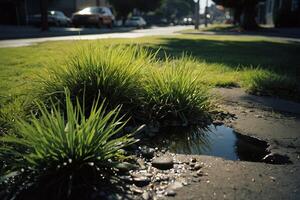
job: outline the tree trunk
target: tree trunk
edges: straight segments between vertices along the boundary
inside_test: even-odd
[[[235,7],[233,10],[233,24],[235,25],[239,25],[240,24],[240,20],[242,12],[241,8],[239,7]]]
[[[197,0],[197,2],[195,4],[195,29],[198,30],[199,28],[199,19],[200,21],[199,16],[200,18],[199,14],[199,11],[200,7],[199,9],[200,3],[199,5],[200,1],[201,0]]]
[[[47,31],[49,29],[48,24],[48,0],[40,0],[41,14],[41,30],[43,31]]]
[[[248,30],[254,30],[258,28],[258,25],[255,18],[256,18],[256,4],[252,4],[248,5],[245,5],[242,11],[242,12],[240,20],[240,25],[243,29]]]

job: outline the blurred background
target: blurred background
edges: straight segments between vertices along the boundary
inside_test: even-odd
[[[32,27],[47,30],[51,27],[102,28],[130,27],[143,28],[154,25],[159,26],[192,25],[204,25],[218,23],[233,24],[240,27],[245,30],[251,30],[256,29],[260,26],[271,27],[300,27],[300,0],[150,0],[49,0],[0,0],[0,27],[3,31],[16,26],[25,28]]]

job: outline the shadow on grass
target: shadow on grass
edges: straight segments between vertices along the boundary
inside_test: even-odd
[[[223,64],[233,69],[237,69],[241,67],[246,68],[259,67],[264,69],[266,68],[272,70],[282,70],[287,72],[296,73],[296,69],[299,74],[300,59],[298,59],[300,50],[300,43],[294,42],[286,43],[282,43],[263,41],[223,41],[200,39],[170,38],[165,38],[158,47],[154,47],[150,46],[151,49],[156,50],[160,47],[164,51],[176,57],[182,55],[182,52],[186,52],[196,58],[209,63],[216,63]],[[161,54],[163,57],[163,52]]]
[[[217,40],[213,40],[198,38],[193,39],[183,38],[164,38],[158,47],[149,45],[148,48],[155,51],[160,47],[161,49],[158,55],[164,58],[164,51],[169,55],[176,57],[180,57],[184,51],[185,52],[200,61],[203,61],[209,64],[220,64],[232,71],[241,70],[249,70],[258,69],[263,70],[264,75],[259,72],[251,72],[248,76],[252,86],[252,88],[250,87],[251,92],[264,95],[271,95],[285,97],[291,99],[295,99],[295,93],[300,94],[299,84],[298,80],[300,79],[300,59],[298,59],[300,50],[300,43],[296,42],[281,42],[260,40],[252,41]]]

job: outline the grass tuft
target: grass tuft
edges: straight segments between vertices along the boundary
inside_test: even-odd
[[[255,68],[257,69],[253,69],[250,71],[245,70],[247,71],[244,73],[244,83],[248,92],[253,94],[271,96],[284,97],[293,99],[298,100],[295,95],[299,93],[299,86],[297,82],[290,76],[289,76],[282,74],[278,75],[277,73],[271,71],[259,69],[260,68]]]
[[[167,59],[162,65],[161,67],[152,68],[150,74],[145,80],[144,84],[147,106],[149,109],[150,118],[159,121],[166,121],[179,120],[183,123],[187,123],[193,121],[195,122],[200,119],[206,119],[208,118],[207,114],[211,107],[208,89],[202,82],[204,74],[194,70],[190,65],[193,62],[190,57],[184,56],[182,58],[175,60],[171,60]]]
[[[141,104],[142,90],[139,83],[141,74],[141,69],[149,64],[152,59],[152,55],[147,53],[145,50],[137,46],[122,46],[118,45],[106,47],[104,46],[88,45],[90,46],[85,46],[76,51],[67,61],[67,67],[53,68],[49,73],[49,78],[42,80],[41,95],[44,99],[50,97],[56,101],[64,102],[64,98],[63,91],[67,87],[70,92],[72,100],[84,96],[85,106],[88,108],[99,95],[102,101],[105,98],[109,100],[109,108],[113,108],[121,104],[122,106],[123,113],[134,113],[138,106]]]
[[[81,49],[74,54],[68,62],[66,68],[61,67],[50,72],[50,77],[42,82],[42,96],[60,102],[63,106],[64,98],[62,91],[66,86],[71,92],[71,98],[75,99],[84,95],[84,105],[88,108],[95,99],[99,96],[108,100],[110,109],[118,105],[122,105],[122,114],[129,114],[136,122],[143,123],[147,123],[155,121],[176,120],[180,120],[186,123],[190,119],[194,118],[201,119],[208,117],[203,114],[208,112],[209,106],[209,97],[207,89],[203,85],[203,73],[195,70],[196,61],[188,56],[184,55],[179,59],[173,60],[169,58],[158,60],[155,53],[149,53],[144,49],[137,46],[111,46],[108,48],[92,45]]]
[[[104,103],[98,104],[98,100],[93,104],[89,116],[85,117],[84,110],[78,100],[76,105],[72,103],[69,92],[66,93],[66,113],[62,112],[59,107],[52,105],[51,111],[45,104],[38,104],[39,110],[42,115],[38,118],[33,115],[29,123],[23,120],[17,120],[17,131],[13,134],[6,134],[0,138],[2,143],[0,156],[2,161],[5,161],[5,166],[2,170],[6,171],[6,175],[0,179],[5,186],[12,198],[16,196],[32,199],[67,199],[81,195],[83,200],[94,188],[106,186],[115,178],[115,171],[114,166],[125,158],[123,148],[135,142],[131,134],[119,137],[117,137],[126,123],[122,117],[118,117],[120,112],[120,106],[110,111],[105,111]]]

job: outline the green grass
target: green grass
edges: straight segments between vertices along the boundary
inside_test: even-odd
[[[155,51],[160,49],[158,56],[164,59],[164,52],[173,57],[178,58],[185,52],[190,55],[196,60],[194,68],[200,72],[205,71],[206,75],[203,82],[210,86],[224,87],[231,86],[240,86],[255,93],[264,89],[263,93],[274,95],[284,98],[299,100],[299,85],[300,69],[299,71],[300,62],[298,55],[300,51],[300,43],[263,37],[254,37],[187,35],[182,36],[162,37],[151,37],[132,39],[114,39],[100,40],[99,45],[123,44],[127,45],[138,44]],[[0,48],[0,107],[3,107],[17,96],[23,95],[26,96],[35,83],[36,75],[47,77],[48,75],[43,71],[50,66],[55,67],[63,66],[66,58],[74,49],[79,47],[84,44],[96,43],[93,41],[60,41],[42,43],[34,46],[14,48]],[[289,92],[277,92],[276,85],[283,86],[281,89]],[[260,77],[258,81],[256,75]]]
[[[129,113],[134,116],[142,103],[143,91],[140,82],[143,68],[148,67],[152,61],[153,56],[137,46],[122,46],[118,45],[112,46],[105,46],[93,44],[94,45],[84,45],[69,56],[65,67],[57,66],[52,67],[46,74],[48,74],[48,78],[42,77],[40,78],[41,84],[37,86],[37,88],[32,91],[38,91],[40,98],[45,99],[51,97],[52,100],[59,101],[64,105],[64,88],[68,88],[71,94],[71,98],[74,99],[79,98],[84,96],[84,103],[87,110],[89,109],[95,99],[99,96],[101,100],[107,99],[109,103],[107,108],[113,108],[119,105],[122,105],[123,114]]]
[[[210,32],[216,32],[233,31],[237,31],[241,29],[237,26],[235,26],[231,24],[212,24],[211,26],[211,24],[206,27],[201,27],[199,30],[191,29],[180,31],[180,33],[198,33],[199,31]]]
[[[207,88],[203,86],[203,77],[193,67],[196,61],[184,55],[180,58],[175,60],[165,57],[162,59],[157,58],[155,52],[149,52],[147,48],[142,48],[138,46],[119,45],[105,46],[95,44],[86,46],[84,44],[80,49],[75,51],[67,60],[65,67],[56,67],[46,72],[48,78],[41,77],[40,84],[33,90],[33,94],[36,90],[39,98],[45,102],[49,101],[60,102],[64,106],[64,88],[68,88],[71,94],[71,99],[79,99],[84,96],[81,102],[88,110],[98,96],[102,100],[108,99],[108,108],[113,108],[122,104],[122,113],[130,116],[135,123],[142,123],[161,122],[167,120],[178,120],[183,123],[187,123],[199,119],[206,119],[210,108],[209,103],[209,97]]]
[[[85,107],[81,107],[79,101],[74,105],[71,101],[69,92],[66,93],[66,111],[62,113],[61,109],[53,104],[50,111],[47,106],[42,103],[38,104],[39,110],[41,114],[38,119],[35,115],[32,115],[29,121],[17,120],[17,126],[16,131],[12,134],[6,134],[0,138],[2,144],[0,154],[1,165],[5,163],[3,170],[6,175],[1,174],[0,181],[0,189],[4,187],[11,199],[16,196],[26,199],[86,199],[94,191],[104,186],[108,188],[108,184],[116,178],[116,165],[126,158],[123,148],[135,142],[132,133],[121,136],[119,135],[126,123],[120,115],[120,106],[110,111],[105,111],[104,103],[99,104],[95,101],[87,118],[85,115]]]
[[[179,120],[179,123],[190,124],[188,123],[195,122],[193,123],[206,121],[208,117],[208,113],[211,109],[211,99],[207,87],[202,83],[205,77],[205,73],[199,73],[199,71],[194,69],[194,66],[198,63],[194,60],[184,55],[181,58],[173,60],[168,58],[162,63],[158,63],[163,66],[155,66],[149,69],[150,73],[144,80],[143,83],[145,90],[145,106],[148,110],[149,115],[151,115],[150,119],[155,119],[158,121],[163,121],[169,123]]]

